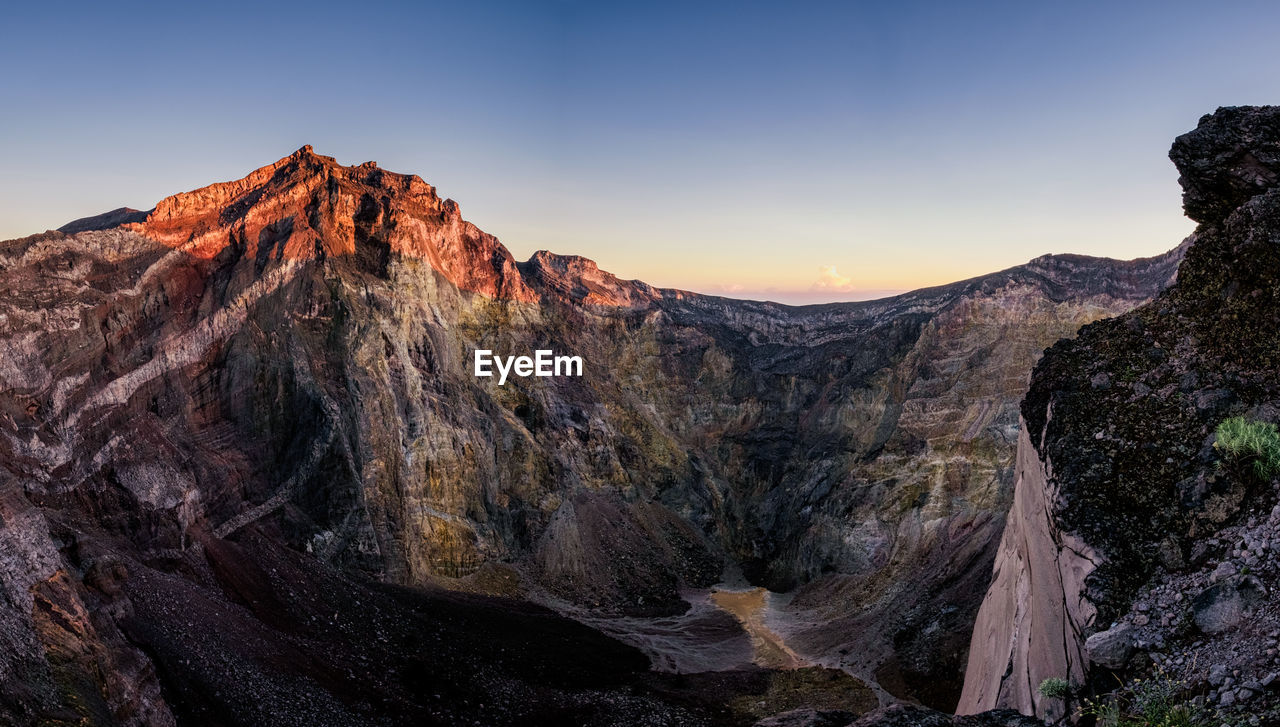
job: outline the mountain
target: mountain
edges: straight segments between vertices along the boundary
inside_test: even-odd
[[[991,275],[878,301],[797,307],[713,297],[621,280],[583,258],[540,252],[521,263],[420,179],[365,164],[347,167],[306,147],[241,179],[171,196],[145,214],[124,208],[0,246],[0,583],[7,600],[0,610],[0,713],[16,724],[395,724],[400,723],[741,724],[797,704],[786,688],[854,713],[904,697],[949,710],[959,697],[970,635],[1013,495],[1019,404],[1040,351],[1087,323],[1131,310],[1170,284],[1185,248],[1136,262],[1052,255]],[[655,619],[684,613],[689,593],[735,575],[793,596],[778,612],[797,657],[835,669],[751,668],[675,677],[649,671],[645,655],[549,610],[596,619]],[[477,348],[507,357],[546,350],[582,358],[582,376],[482,378],[473,373]]]
[[[1215,711],[1214,723],[1243,719],[1268,725],[1280,722],[1280,703],[1275,694],[1280,620],[1272,596],[1280,581],[1272,554],[1280,544],[1275,474],[1253,467],[1265,448],[1233,456],[1218,427],[1238,416],[1264,434],[1280,417],[1280,343],[1276,325],[1280,309],[1280,107],[1232,107],[1201,118],[1197,129],[1177,138],[1169,155],[1180,170],[1185,213],[1198,222],[1175,285],[1130,313],[1083,327],[1076,338],[1055,344],[1037,365],[1023,405],[1014,504],[973,636],[961,712],[1004,706],[1055,718],[1065,705],[1036,691],[1044,678],[1069,678],[1083,697],[1135,679],[1175,685],[1174,695],[1197,695],[1196,710]]]

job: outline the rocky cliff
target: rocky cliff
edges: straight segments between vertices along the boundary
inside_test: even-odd
[[[813,624],[793,636],[806,653],[901,695],[949,708],[957,694],[969,630],[1010,502],[1019,402],[1031,363],[1052,341],[1149,299],[1171,280],[1183,250],[1136,262],[1054,255],[989,276],[875,302],[792,307],[703,296],[620,280],[582,258],[539,253],[522,264],[420,179],[365,164],[348,168],[305,148],[246,177],[167,198],[146,214],[122,209],[0,246],[0,573],[6,597],[0,620],[3,713],[16,720],[163,725],[170,721],[349,723],[425,719],[507,723],[547,713],[590,724],[719,720],[716,704],[643,676],[643,659],[520,600],[495,601],[422,589],[438,587],[565,604],[603,614],[660,615],[683,611],[680,588],[714,584],[728,565],[779,591],[801,587],[791,607]],[[470,368],[477,347],[508,355],[546,348],[583,357],[583,377],[480,379]]]
[[[1274,681],[1277,615],[1258,605],[1259,597],[1280,584],[1264,554],[1275,544],[1274,480],[1236,466],[1214,445],[1216,428],[1229,416],[1241,415],[1264,426],[1278,417],[1280,345],[1276,324],[1280,306],[1280,108],[1222,108],[1175,142],[1170,155],[1180,171],[1186,213],[1199,223],[1174,286],[1150,303],[1122,316],[1084,327],[1076,338],[1055,344],[1036,367],[1022,410],[1025,425],[1019,447],[1015,503],[973,636],[961,712],[1005,706],[1052,717],[1062,712],[1063,703],[1036,693],[1041,679],[1067,677],[1085,694],[1154,669],[1189,698],[1256,718],[1275,709],[1275,698],[1264,686]]]

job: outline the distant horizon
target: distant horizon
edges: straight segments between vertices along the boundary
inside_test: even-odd
[[[775,303],[792,306],[818,305],[832,303],[873,301],[904,294],[917,289],[862,290],[856,291],[851,295],[864,297],[853,297],[845,299],[834,299],[818,298],[804,303],[802,293],[797,299],[803,302],[789,302],[766,297],[780,292],[790,295],[787,291],[764,290],[760,291],[739,290],[711,291],[681,289],[655,285],[654,287],[681,290],[704,295],[724,297],[756,302]],[[75,223],[115,213],[128,212],[149,213],[155,209],[155,204],[145,207],[134,207],[126,205],[101,212],[76,217],[57,226],[4,239],[15,239],[57,230]],[[522,263],[527,262],[536,254],[543,251],[559,255],[580,255],[576,252],[564,250],[548,250],[538,249],[523,257],[511,252],[517,261]],[[620,279],[641,282],[653,285],[649,281],[638,278],[627,278],[603,267],[606,272],[617,275]],[[484,226],[476,221],[466,218],[482,230]],[[499,237],[499,242],[510,251],[510,247]],[[815,297],[826,293],[813,293]]]
[[[638,281],[658,288],[747,301],[778,304],[795,307],[845,303],[869,302],[886,299],[920,290],[992,274],[1030,263],[1041,255],[1008,266],[911,288],[889,289],[860,289],[841,294],[822,290],[799,291],[770,288],[754,290],[733,286],[724,286],[720,289],[694,289],[660,285],[641,278],[631,278],[602,266],[601,269],[623,280]],[[35,234],[60,229],[74,223],[121,212],[151,213],[157,204],[144,207],[122,206],[68,220],[57,227],[27,234]],[[549,252],[556,255],[590,257],[574,251],[540,248],[522,256],[518,254],[502,239],[498,238],[518,262],[527,262],[539,252]],[[464,218],[486,232],[482,222],[470,218],[463,203],[456,200]],[[197,190],[207,186],[236,180],[215,180],[208,184],[174,193],[181,194]],[[1067,251],[1043,255],[1066,255],[1081,254]],[[431,184],[443,198],[452,199],[446,194],[442,193],[437,185]],[[1133,260],[1151,256],[1139,256],[1135,258],[1108,258],[1118,260]],[[407,171],[388,169],[392,173],[415,174]],[[268,165],[245,171],[247,175]],[[351,164],[335,158],[337,163],[347,166]],[[317,154],[330,157],[318,149]],[[847,296],[831,298],[832,294]],[[278,159],[287,158],[287,153]],[[1110,256],[1088,256],[1106,258]],[[825,271],[832,275],[836,271]],[[306,148],[315,148],[308,144]]]
[[[978,7],[926,2],[881,5],[820,3],[785,10],[758,2],[605,6],[566,0],[460,7],[377,3],[355,17],[339,3],[113,8],[91,4],[17,7],[0,30],[0,56],[13,71],[0,79],[7,104],[0,114],[0,240],[31,234],[98,211],[143,204],[218,180],[235,179],[307,141],[348,164],[374,158],[386,168],[418,174],[461,204],[466,215],[524,259],[536,249],[571,250],[621,277],[665,287],[799,304],[864,299],[973,277],[1056,252],[1129,259],[1157,255],[1177,245],[1194,227],[1181,213],[1176,171],[1166,157],[1171,141],[1219,106],[1280,101],[1280,51],[1266,33],[1280,21],[1280,6],[1240,2],[1212,10],[1185,2],[1040,6],[990,1]]]

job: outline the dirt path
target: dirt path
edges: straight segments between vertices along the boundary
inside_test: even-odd
[[[713,603],[736,618],[750,637],[755,656],[754,661],[760,666],[782,669],[792,669],[810,665],[785,644],[781,638],[765,624],[766,591],[763,587],[742,591],[714,590],[709,594]]]

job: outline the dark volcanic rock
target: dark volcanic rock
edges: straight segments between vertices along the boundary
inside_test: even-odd
[[[871,712],[851,724],[850,727],[950,727],[953,723],[950,716],[929,709],[908,705],[894,705]]]
[[[1076,338],[1056,343],[1037,365],[1022,410],[1028,436],[1020,445],[1017,495],[996,568],[997,577],[978,617],[962,709],[967,711],[1006,705],[1047,715],[1060,707],[1034,693],[1041,679],[1060,676],[1086,685],[1091,670],[1081,645],[1089,635],[1122,620],[1134,626],[1147,652],[1140,664],[1155,660],[1171,678],[1200,679],[1209,654],[1231,653],[1240,670],[1262,674],[1275,651],[1263,634],[1274,629],[1275,615],[1263,608],[1246,617],[1245,597],[1226,585],[1204,596],[1205,623],[1213,631],[1244,619],[1252,624],[1199,644],[1181,624],[1190,623],[1189,602],[1217,568],[1230,575],[1240,569],[1217,560],[1225,553],[1270,580],[1267,562],[1245,543],[1220,540],[1227,532],[1243,531],[1255,546],[1276,495],[1274,486],[1221,458],[1212,445],[1215,427],[1231,414],[1274,422],[1280,398],[1280,243],[1280,107],[1222,108],[1175,142],[1171,156],[1180,171],[1187,213],[1200,222],[1174,285],[1152,302],[1122,316],[1083,327]],[[1276,583],[1249,577],[1247,588],[1253,602]],[[1160,593],[1159,613],[1140,593]],[[1253,702],[1245,713],[1262,715],[1268,706]]]
[[[1234,576],[1209,587],[1196,596],[1192,604],[1193,617],[1197,627],[1206,634],[1218,634],[1235,627],[1251,615],[1253,610],[1267,598],[1266,588],[1259,579],[1253,576]]]
[[[737,686],[711,697],[648,688],[636,654],[526,605],[422,591],[436,586],[563,602],[615,616],[681,612],[680,588],[715,583],[727,563],[739,562],[751,580],[779,590],[803,586],[792,605],[816,625],[791,636],[808,654],[839,655],[846,668],[903,695],[948,708],[955,701],[972,622],[1010,499],[1018,410],[1029,366],[1045,347],[1086,323],[1146,301],[1169,282],[1183,251],[1131,262],[1053,255],[992,275],[873,302],[801,307],[714,298],[621,280],[581,258],[539,253],[521,264],[418,177],[387,172],[370,163],[346,168],[306,147],[248,176],[167,198],[145,215],[122,209],[47,234],[0,243],[0,576],[1,700],[14,719],[162,724],[172,718],[233,724],[472,719],[487,724],[519,723],[537,712],[602,724],[714,719]],[[582,378],[481,379],[473,375],[471,353],[479,347],[509,356],[547,347],[585,359]],[[568,662],[583,648],[601,652],[578,669]],[[536,683],[543,672],[563,672],[561,681]]]
[[[853,713],[841,711],[825,711],[808,708],[802,708],[781,713],[757,722],[754,727],[845,727],[857,717]]]
[[[1084,651],[1090,662],[1099,666],[1112,669],[1122,669],[1127,663],[1134,650],[1134,628],[1127,624],[1119,624],[1113,628],[1093,634],[1084,642]]]
[[[911,705],[899,704],[876,710],[853,722],[849,727],[1043,727],[1043,722],[1025,716],[1011,710],[996,710],[974,715],[953,716]]]
[[[1179,181],[1183,189],[1183,203],[1187,216],[1201,223],[1219,222],[1250,198],[1273,187],[1280,178],[1280,118],[1272,107],[1230,107],[1202,117],[1196,129],[1176,139],[1169,154],[1181,173]]]

